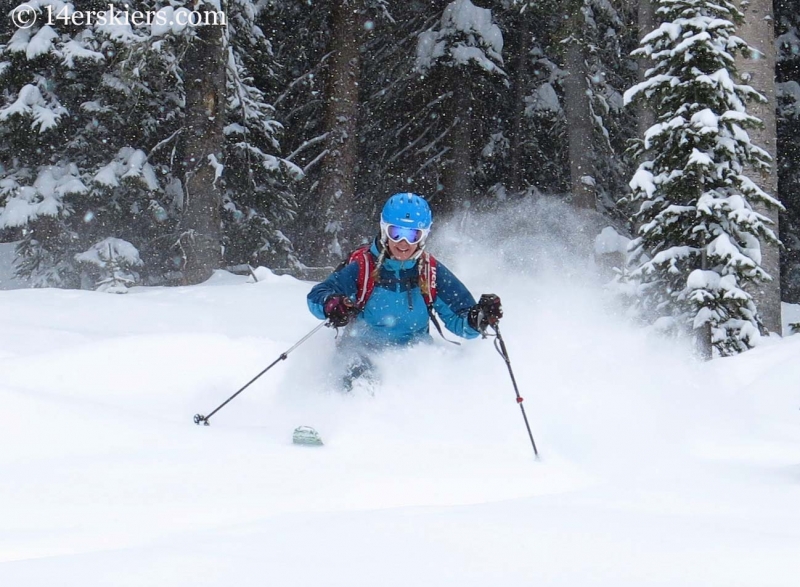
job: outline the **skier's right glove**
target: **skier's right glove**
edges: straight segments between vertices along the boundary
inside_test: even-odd
[[[468,316],[468,322],[469,326],[478,331],[484,333],[487,327],[496,325],[503,316],[503,312],[501,302],[499,296],[492,294],[483,294],[478,303],[470,308]]]
[[[326,317],[332,326],[337,327],[344,327],[355,317],[358,311],[353,301],[348,296],[336,294],[331,296],[326,300],[323,310]]]

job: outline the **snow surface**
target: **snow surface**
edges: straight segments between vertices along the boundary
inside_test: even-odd
[[[327,377],[333,356],[334,331],[322,329],[212,418],[211,427],[194,426],[192,415],[211,411],[318,324],[305,307],[309,284],[259,268],[260,281],[219,272],[203,286],[180,288],[133,288],[128,296],[65,290],[0,291],[0,529],[0,584],[17,587],[304,585],[331,586],[551,586],[790,587],[800,577],[800,360],[800,335],[769,342],[740,356],[699,364],[680,346],[626,324],[589,275],[577,269],[567,249],[512,236],[512,221],[499,230],[453,246],[458,234],[439,227],[430,246],[477,294],[495,290],[504,300],[503,332],[542,460],[535,462],[505,365],[488,340],[414,348],[381,356],[382,385],[343,396],[333,391]],[[301,423],[316,426],[327,445],[321,448],[293,447],[290,432]],[[496,249],[481,253],[480,243],[492,242]]]

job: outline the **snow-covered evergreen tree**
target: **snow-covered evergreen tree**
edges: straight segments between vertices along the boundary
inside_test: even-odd
[[[164,207],[155,172],[146,152],[149,135],[175,112],[176,101],[170,102],[167,80],[147,76],[158,68],[159,53],[148,46],[148,36],[123,25],[97,23],[78,26],[68,20],[74,10],[73,5],[59,0],[43,0],[34,4],[40,9],[35,26],[13,30],[0,46],[3,94],[0,104],[0,157],[5,171],[0,179],[0,226],[13,229],[21,240],[19,272],[33,277],[34,284],[78,287],[81,273],[73,256],[103,238],[111,235],[133,240],[135,230],[147,231],[147,216]],[[47,24],[47,15],[64,16]]]
[[[303,0],[264,1],[260,23],[266,32],[279,65],[267,76],[262,70],[256,77],[256,83],[266,92],[276,109],[276,117],[286,130],[281,154],[302,172],[303,180],[299,185],[296,221],[290,226],[291,234],[306,262],[310,264],[326,263],[346,248],[353,213],[351,182],[355,169],[352,154],[358,117],[334,114],[332,90],[347,87],[350,96],[358,87],[358,58],[354,63],[350,57],[361,54],[360,29],[354,30],[352,24],[367,20],[362,11],[369,2],[350,3],[346,5],[328,0],[316,1],[311,5]],[[335,30],[334,18],[349,25],[348,31],[341,27]],[[358,106],[348,96],[344,108]],[[347,83],[337,85],[338,76],[344,76]],[[339,167],[337,161],[348,160]],[[345,150],[348,156],[341,158]]]
[[[435,197],[443,210],[452,211],[469,208],[476,198],[474,170],[477,160],[476,154],[481,152],[491,136],[493,112],[490,105],[501,87],[507,87],[506,74],[503,68],[503,35],[490,10],[476,6],[469,0],[455,0],[446,6],[439,20],[434,26],[420,34],[417,42],[415,67],[418,74],[419,90],[427,94],[425,119],[429,138],[420,142],[419,152],[425,154],[424,167],[437,166],[442,174],[441,183],[446,189]],[[495,142],[502,142],[502,137],[496,136]]]
[[[559,31],[563,17],[563,4],[513,0],[485,2],[430,2],[382,3],[392,10],[382,10],[378,0],[364,0],[357,134],[359,147],[354,205],[347,208],[347,220],[355,229],[350,241],[370,237],[377,211],[387,194],[410,189],[430,196],[437,214],[459,208],[459,199],[475,206],[497,205],[506,198],[568,191],[567,126],[562,105],[564,69],[558,65]],[[280,66],[276,78],[256,78],[276,108],[276,115],[285,128],[282,154],[303,169],[306,177],[298,195],[299,213],[292,235],[298,243],[317,242],[302,235],[322,209],[318,195],[328,142],[324,119],[326,94],[325,76],[331,27],[330,1],[314,2],[312,10],[304,0],[265,1],[260,24],[267,33]],[[612,210],[630,178],[629,161],[621,156],[622,147],[634,131],[631,112],[621,108],[621,91],[631,85],[634,74],[624,15],[612,2],[590,0],[587,4],[588,79],[592,90],[591,132],[595,150],[598,201],[602,210]],[[482,58],[455,61],[450,45],[465,55],[471,51]],[[473,185],[467,189],[456,188],[456,180]],[[436,46],[442,55],[429,53]],[[494,63],[490,71],[480,65]]]
[[[634,219],[639,227],[638,236],[632,243],[632,257],[637,266],[631,275],[640,281],[639,292],[642,305],[652,318],[660,318],[660,324],[695,330],[707,357],[712,347],[721,355],[730,355],[753,347],[759,335],[760,319],[752,298],[744,286],[771,279],[760,266],[760,238],[774,243],[777,239],[766,218],[752,210],[755,202],[778,206],[779,202],[759,188],[755,180],[744,173],[746,164],[759,171],[769,168],[770,155],[750,141],[747,130],[760,122],[746,113],[746,101],[765,99],[749,86],[737,82],[734,53],[750,49],[735,33],[735,24],[743,15],[728,0],[659,0],[657,7],[658,28],[644,37],[636,54],[644,54],[655,62],[643,81],[626,92],[626,103],[636,98],[647,100],[656,114],[656,124],[647,131],[644,140],[645,157],[631,181],[632,200],[639,205]]]
[[[86,268],[85,276],[92,281],[84,285],[86,289],[95,288],[99,291],[111,293],[126,293],[128,288],[140,279],[136,271],[142,264],[138,250],[130,243],[121,239],[113,238],[107,238],[95,244],[88,250],[75,256],[75,260]]]
[[[593,141],[595,157],[594,166],[597,209],[621,223],[627,220],[624,209],[620,204],[620,200],[627,192],[627,183],[632,170],[631,160],[623,155],[630,140],[635,134],[635,113],[624,107],[623,93],[635,80],[636,69],[629,53],[636,45],[635,28],[631,24],[635,16],[630,12],[634,5],[606,0],[586,0],[583,11],[586,30],[586,50],[591,114],[594,125]]]
[[[184,73],[181,60],[194,34],[189,26],[102,21],[98,18],[78,25],[69,18],[75,10],[158,11],[176,23],[175,13],[195,7],[190,0],[118,0],[82,3],[79,7],[61,0],[39,0],[31,4],[39,11],[37,24],[29,28],[9,29],[0,40],[0,226],[8,238],[20,240],[18,270],[39,285],[78,287],[86,282],[86,264],[76,261],[76,256],[109,237],[129,241],[141,254],[143,280],[161,280],[179,267],[174,246],[184,206],[184,177],[180,165],[183,156],[181,138],[186,120]],[[273,62],[268,45],[255,23],[255,3],[251,0],[231,0],[226,3],[228,22],[225,60],[229,100],[226,110],[224,161],[218,162],[223,190],[223,226],[228,261],[237,263],[258,258],[284,266],[292,263],[291,245],[279,228],[294,212],[294,201],[288,182],[293,170],[273,155],[280,127],[274,122],[272,110],[252,82],[248,67],[268,70]],[[46,14],[65,16],[48,25]]]
[[[280,150],[279,138],[284,128],[276,119],[274,107],[268,103],[264,91],[257,86],[256,77],[262,86],[276,82],[278,65],[271,45],[256,21],[258,15],[253,0],[228,0],[227,80],[228,88],[228,106],[226,114],[226,161],[223,176],[223,219],[226,262],[233,264],[253,262],[275,267],[296,267],[299,263],[290,240],[284,233],[285,227],[294,219],[297,212],[294,182],[302,177],[303,171],[294,164],[276,155]]]
[[[440,212],[436,199],[445,188],[442,177],[446,159],[442,157],[446,136],[438,143],[435,138],[444,132],[436,110],[435,94],[446,93],[446,80],[439,78],[429,81],[421,80],[415,68],[418,37],[440,20],[446,1],[432,3],[394,3],[390,18],[377,19],[366,38],[365,53],[371,57],[363,61],[362,82],[361,127],[362,144],[358,190],[360,198],[359,212],[363,212],[362,223],[367,229],[363,236],[372,237],[374,219],[388,194],[403,191],[413,191],[424,194],[434,201],[435,211]]]
[[[634,60],[628,55],[635,45],[629,5],[598,0],[560,1],[507,0],[508,9],[498,13],[504,36],[511,40],[506,57],[507,71],[515,95],[512,101],[524,103],[524,117],[519,117],[519,107],[515,105],[509,115],[513,147],[495,176],[516,192],[522,187],[545,193],[568,194],[578,185],[591,188],[579,200],[587,207],[613,216],[617,225],[627,222],[617,203],[627,191],[626,185],[631,172],[629,159],[621,155],[634,130],[634,113],[623,107],[622,92],[634,83]],[[582,176],[587,176],[588,187],[581,183]],[[520,170],[517,161],[525,162]]]

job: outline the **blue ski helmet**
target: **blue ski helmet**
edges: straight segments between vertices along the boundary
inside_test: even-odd
[[[432,214],[429,205],[423,197],[413,193],[396,193],[389,198],[383,208],[381,216],[381,224],[418,229],[428,231],[432,224]]]

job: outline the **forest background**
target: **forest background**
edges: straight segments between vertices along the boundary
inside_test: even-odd
[[[565,230],[583,231],[590,241],[609,225],[622,237],[635,238],[646,223],[632,183],[649,147],[641,139],[668,115],[652,94],[630,101],[625,93],[646,81],[653,54],[633,54],[644,36],[661,26],[692,28],[700,15],[720,23],[719,6],[729,11],[735,32],[757,51],[744,51],[724,67],[767,100],[749,105],[747,112],[763,122],[747,132],[772,158],[772,166],[756,169],[749,176],[784,208],[749,206],[772,218],[782,245],[762,239],[762,253],[752,256],[774,279],[755,293],[761,318],[733,316],[779,332],[780,302],[800,303],[800,2],[793,0],[727,2],[587,0],[392,1],[388,0],[30,0],[2,0],[0,27],[0,241],[17,243],[17,271],[32,285],[121,291],[133,285],[200,283],[215,269],[250,264],[318,279],[355,246],[374,236],[379,209],[389,194],[409,190],[427,196],[437,217],[466,227],[480,213],[504,210],[522,201],[561,201],[584,221]],[[74,19],[76,12],[100,14],[113,9],[165,15],[167,24]],[[179,26],[175,15],[190,10],[224,15],[224,21],[198,26]],[[747,336],[730,330],[734,311],[728,307],[723,330],[739,344],[717,347],[723,354],[748,348]],[[21,10],[35,14],[36,23],[15,21]],[[675,13],[696,15],[678,25]],[[720,298],[711,285],[694,285]]]

